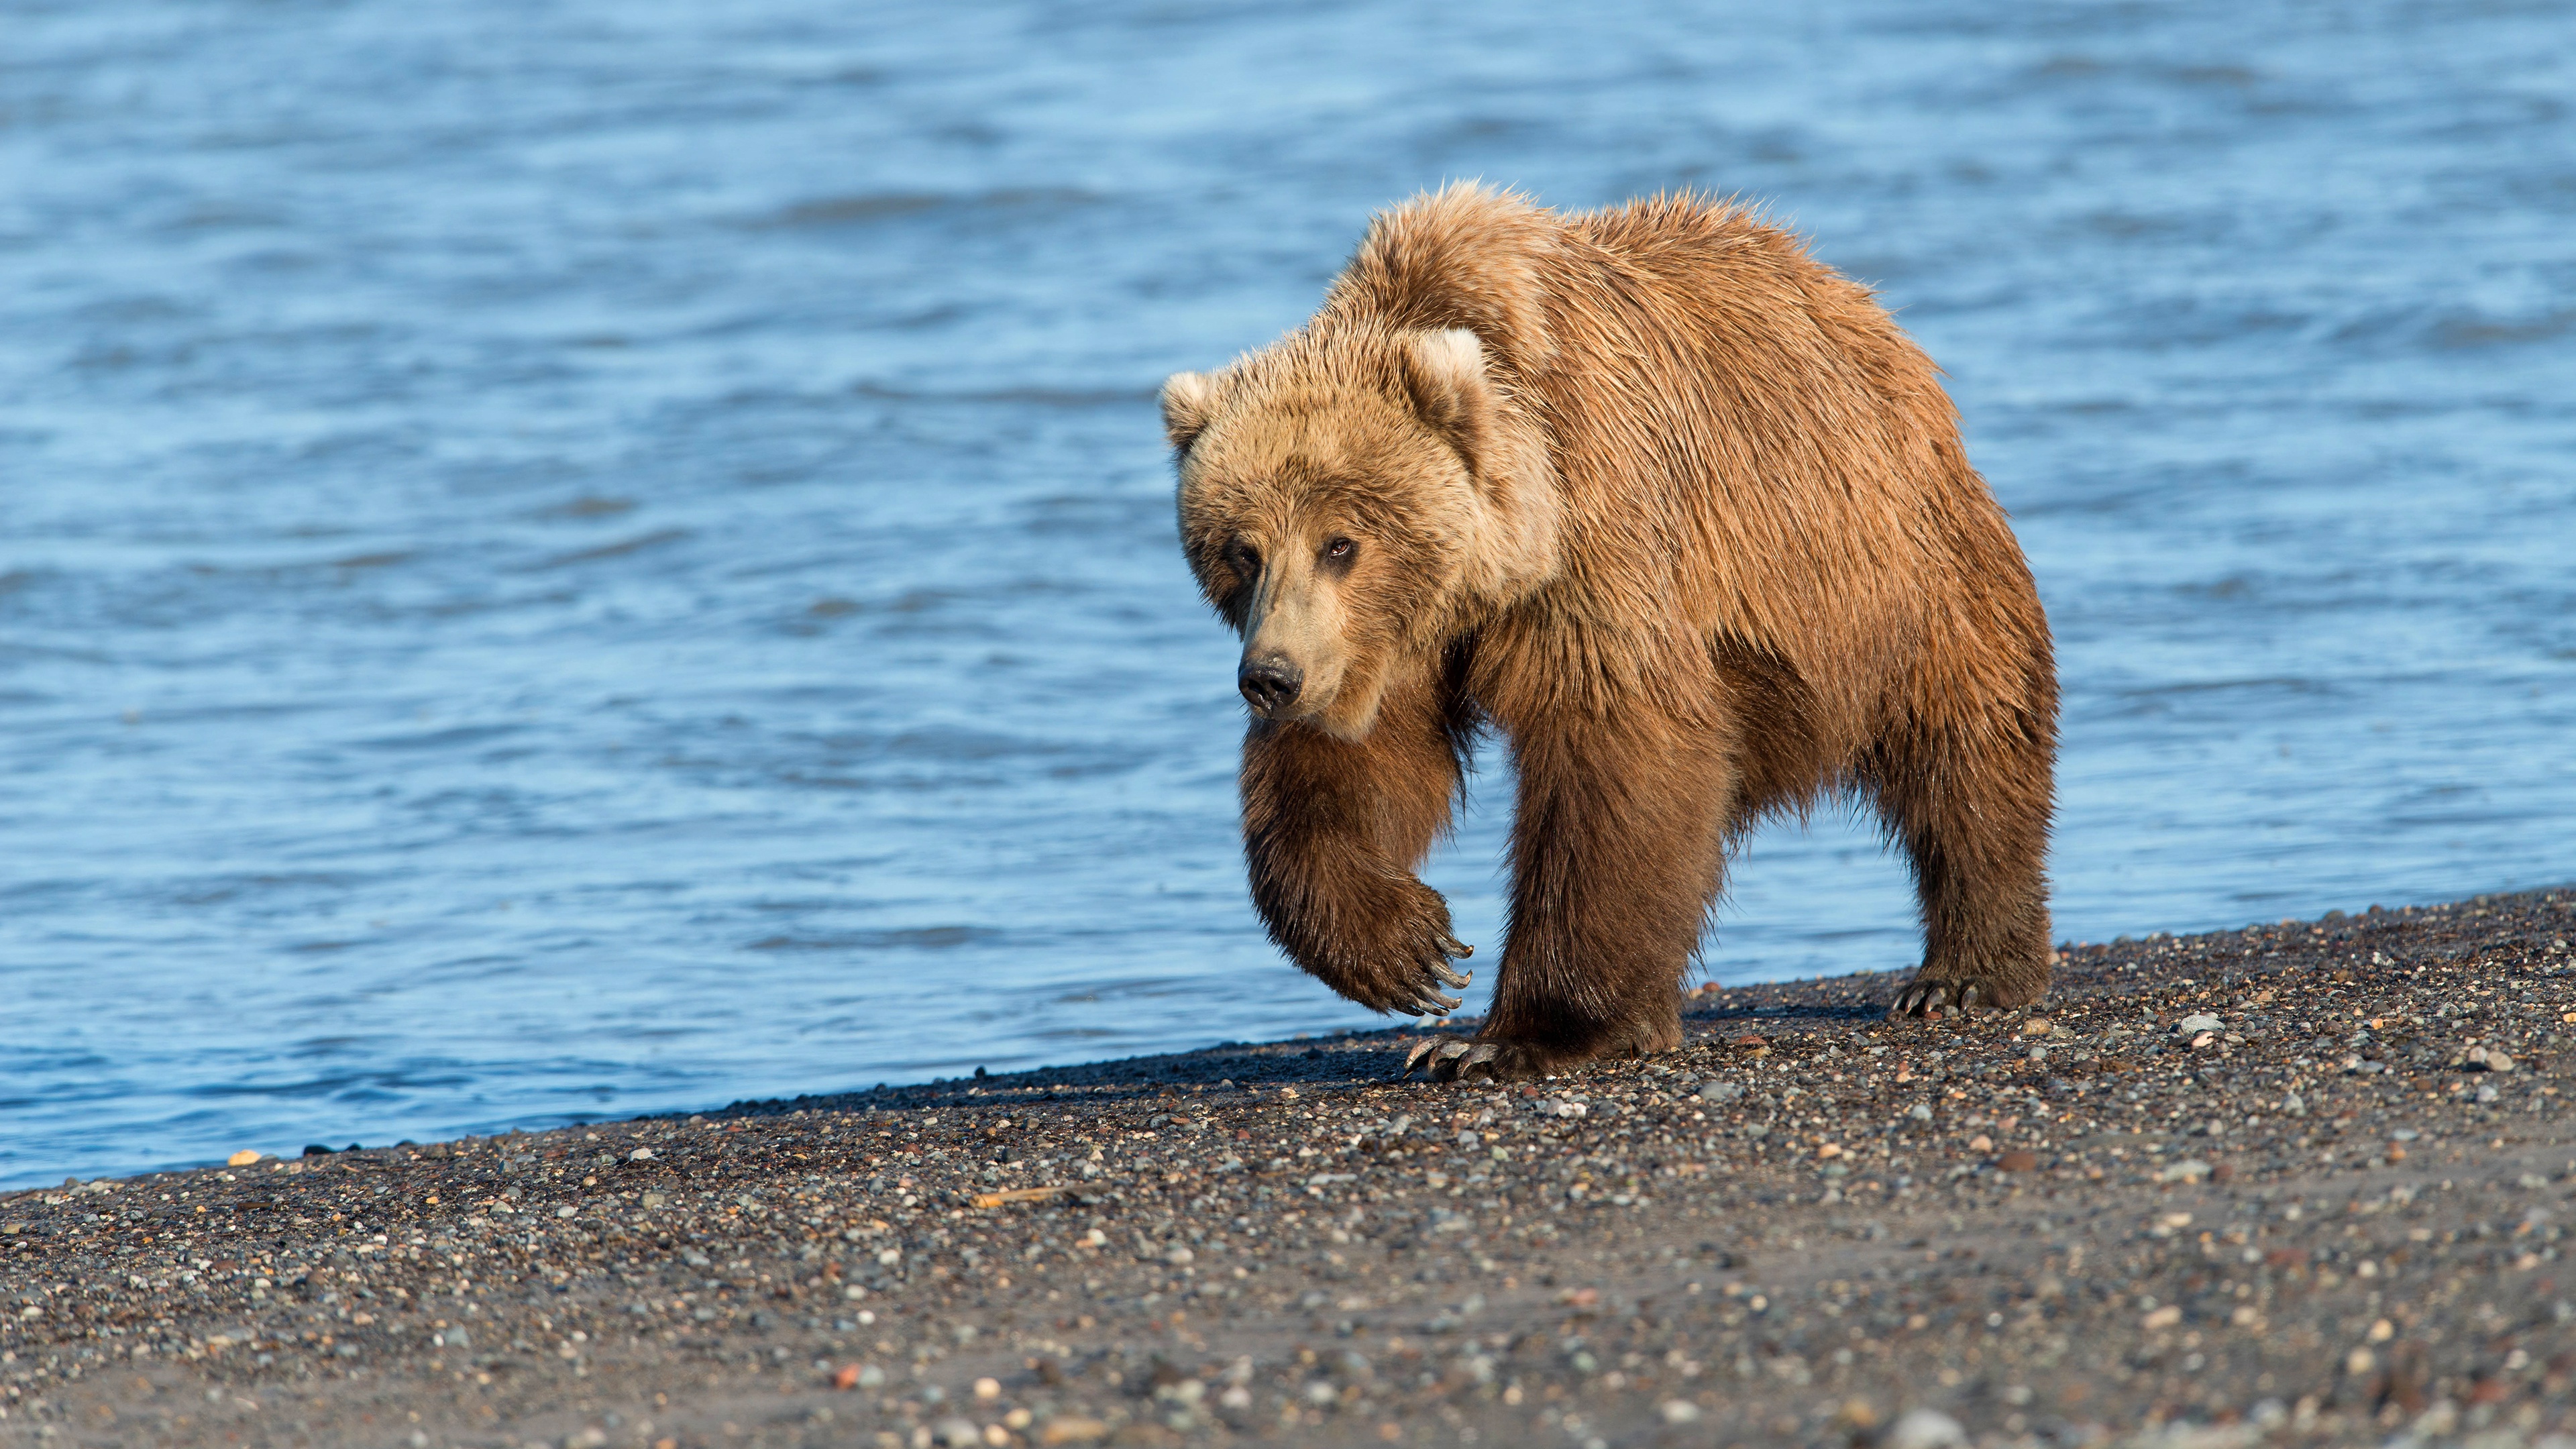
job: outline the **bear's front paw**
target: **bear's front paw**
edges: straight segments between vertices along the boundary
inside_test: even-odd
[[[1352,999],[1376,1010],[1442,1018],[1463,1004],[1462,998],[1443,994],[1440,987],[1463,988],[1472,983],[1472,974],[1457,970],[1450,961],[1472,955],[1472,948],[1453,936],[1447,904],[1440,894],[1408,876],[1397,882],[1394,899],[1348,916],[1353,938],[1337,943],[1343,949],[1319,954],[1344,957],[1341,969],[1318,969],[1316,973]]]
[[[2015,982],[2002,974],[1974,973],[1934,978],[1928,970],[1920,973],[1902,990],[1889,1010],[1889,1017],[1939,1017],[1946,1008],[1963,1014],[1974,1011],[1996,1010],[2031,1004],[2043,994],[2046,984],[2035,987]]]
[[[1420,1064],[1434,1081],[1467,1081],[1481,1079],[1497,1081],[1527,1080],[1544,1075],[1549,1062],[1537,1049],[1512,1041],[1468,1039],[1442,1035],[1425,1038],[1409,1054],[1399,1076],[1408,1075]]]

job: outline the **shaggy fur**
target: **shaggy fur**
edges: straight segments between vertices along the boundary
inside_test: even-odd
[[[1657,1051],[1679,1042],[1679,986],[1721,885],[1726,848],[1762,816],[1842,791],[1870,799],[1911,861],[1926,935],[1925,958],[1898,1011],[2035,1001],[2051,974],[2045,876],[2057,704],[2050,635],[2028,570],[2003,514],[1967,460],[1935,369],[1864,290],[1746,211],[1682,195],[1567,216],[1482,188],[1454,187],[1382,213],[1308,326],[1214,374],[1178,374],[1164,389],[1186,555],[1208,598],[1247,641],[1239,682],[1254,706],[1241,783],[1253,898],[1278,945],[1338,992],[1379,1010],[1443,1010],[1460,955],[1444,901],[1412,873],[1448,820],[1469,743],[1488,723],[1508,737],[1519,773],[1509,938],[1491,1014],[1475,1041],[1439,1045],[1434,1070],[1523,1076],[1602,1054]]]

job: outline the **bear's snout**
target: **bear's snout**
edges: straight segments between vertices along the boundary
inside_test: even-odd
[[[1294,704],[1303,689],[1304,672],[1282,656],[1272,655],[1257,658],[1247,654],[1238,667],[1238,689],[1254,709],[1266,716],[1272,716]]]

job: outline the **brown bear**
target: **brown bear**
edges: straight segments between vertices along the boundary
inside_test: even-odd
[[[2029,1003],[2045,992],[2052,962],[2044,860],[2052,811],[2056,689],[2050,634],[2026,563],[2002,511],[1967,458],[1936,369],[1862,288],[1745,209],[1682,194],[1576,215],[1462,184],[1381,213],[1308,325],[1216,372],[1176,374],[1162,391],[1185,555],[1208,599],[1244,640],[1237,682],[1253,713],[1240,776],[1251,893],[1273,939],[1296,963],[1347,997],[1377,1010],[1445,1014],[1465,978],[1445,901],[1413,873],[1450,816],[1472,741],[1489,726],[1507,737],[1519,775],[1508,935],[1491,1013],[1473,1040],[1437,1036],[1416,1049],[1437,1076],[1527,1077],[1590,1058],[1678,1046],[1682,981],[1717,896],[1728,848],[1761,818],[1839,792],[1870,799],[1910,860],[1927,940],[1923,964],[1892,1008],[1901,1015]]]

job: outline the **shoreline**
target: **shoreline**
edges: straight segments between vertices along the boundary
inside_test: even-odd
[[[2072,1443],[2190,1430],[2211,1445],[2490,1434],[2498,1445],[2576,1434],[2576,1278],[2559,1261],[2576,1214],[2576,887],[2067,951],[2040,1007],[1959,1021],[1884,1021],[1902,972],[1699,990],[1682,1050],[1527,1084],[1448,1086],[1390,1075],[1417,1031],[1398,1027],[469,1139],[0,1193],[0,1443],[845,1445],[1156,1443]]]

